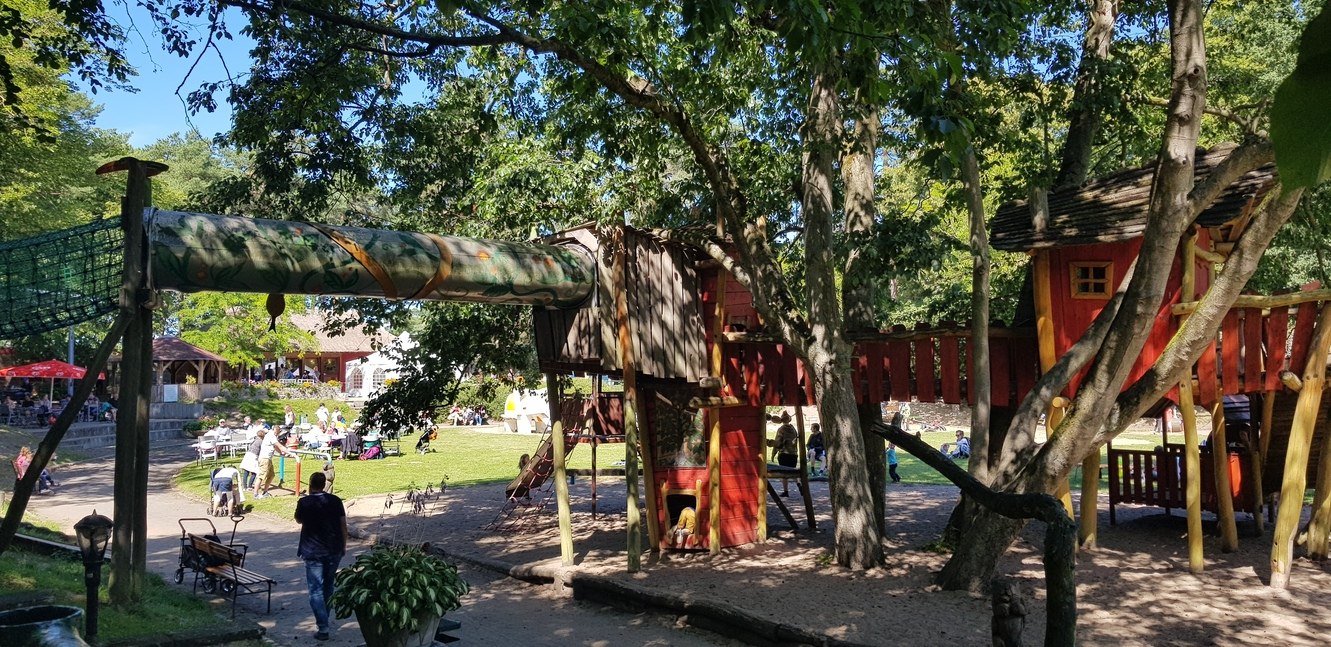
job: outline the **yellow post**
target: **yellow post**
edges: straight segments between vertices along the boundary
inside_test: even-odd
[[[550,404],[551,438],[554,460],[556,493],[560,542],[561,562],[562,566],[572,566],[574,562],[574,552],[571,528],[571,514],[567,476],[566,449],[562,421],[561,411],[562,394],[559,390],[557,377],[552,373],[547,373],[546,378],[547,392]]]
[[[1203,542],[1201,512],[1200,444],[1196,424],[1195,402],[1190,369],[1187,377],[1179,386],[1180,399],[1179,403],[1184,426],[1185,448],[1185,470],[1186,474],[1185,495],[1188,535],[1189,567],[1194,574],[1201,574],[1204,569]],[[1195,227],[1189,239],[1183,246],[1182,289],[1180,301],[1184,303],[1192,302],[1196,296],[1196,244],[1198,233]],[[1214,352],[1210,347],[1205,352]]]
[[[1188,534],[1189,570],[1196,575],[1204,571],[1203,543],[1200,490],[1201,486],[1200,465],[1200,449],[1191,379],[1179,385],[1180,408],[1184,430],[1186,487],[1185,498]]]
[[[1228,553],[1237,549],[1238,543],[1230,473],[1230,467],[1223,399],[1215,403],[1212,409],[1212,428],[1210,444],[1213,461],[1214,482],[1217,504],[1217,521],[1221,536],[1221,551]]]
[[[709,553],[715,555],[720,553],[721,545],[720,521],[721,515],[720,487],[721,437],[720,409],[710,409],[707,414],[710,427],[708,446],[709,510]],[[726,277],[724,268],[717,269],[716,291],[717,289],[713,333],[713,345],[711,359],[711,372],[713,377],[722,378],[722,364],[721,337],[724,330]],[[760,500],[765,503],[766,499],[765,495]]]
[[[1331,302],[1323,305],[1319,318],[1313,344],[1304,370],[1288,444],[1278,510],[1274,529],[1271,556],[1271,587],[1284,588],[1288,583],[1293,553],[1293,540],[1301,514],[1306,485],[1306,473],[1311,443],[1325,381],[1327,353],[1331,348]]]
[[[1033,294],[1037,320],[1037,338],[1041,371],[1046,372],[1052,368],[1057,360],[1054,332],[1049,250],[1034,251],[1033,280]],[[1070,516],[1074,514],[1070,494],[1070,485],[1068,479],[1063,479],[1053,494],[1061,500]],[[1064,412],[1059,407],[1051,406],[1046,414],[1046,429],[1048,434],[1052,435],[1061,421]],[[1090,535],[1094,535],[1095,514],[1090,519]],[[1083,540],[1088,521],[1083,517],[1082,522]],[[1098,474],[1098,459],[1096,469]]]

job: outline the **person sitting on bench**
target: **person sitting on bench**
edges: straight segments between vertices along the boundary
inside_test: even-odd
[[[956,432],[956,442],[948,443],[944,443],[940,446],[939,451],[951,459],[964,458],[969,458],[970,454],[970,442],[963,430],[958,429]]]

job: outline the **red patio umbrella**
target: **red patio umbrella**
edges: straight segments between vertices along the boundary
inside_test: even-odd
[[[30,364],[0,369],[0,377],[43,378],[50,378],[52,398],[54,391],[54,380],[59,379],[82,379],[86,373],[86,369],[61,361],[52,359],[46,361]],[[97,379],[105,379],[105,373],[100,373]]]

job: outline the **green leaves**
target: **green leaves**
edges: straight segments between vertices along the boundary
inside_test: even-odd
[[[1331,177],[1331,120],[1326,119],[1326,107],[1331,104],[1331,15],[1324,9],[1304,30],[1295,71],[1279,86],[1272,109],[1270,135],[1273,142],[1282,183],[1288,188],[1312,187]]]
[[[455,566],[414,546],[379,545],[358,556],[353,564],[339,571],[336,577],[336,590],[328,604],[338,619],[356,614],[361,623],[370,618],[380,621],[385,631],[415,630],[415,619],[426,612],[440,615],[460,607],[460,598],[469,591],[469,585],[460,577]]]

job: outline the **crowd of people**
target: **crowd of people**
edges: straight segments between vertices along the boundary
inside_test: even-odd
[[[46,416],[60,413],[70,405],[70,396],[54,400],[48,395],[17,391],[5,393],[0,405],[0,413],[4,413],[5,421],[12,424],[25,419],[34,423],[44,423]],[[117,404],[114,397],[103,400],[94,395],[90,394],[83,404],[79,419],[87,421],[115,421]]]
[[[485,425],[488,424],[489,415],[485,407],[481,405],[465,408],[454,404],[446,418],[449,424],[455,426]]]

